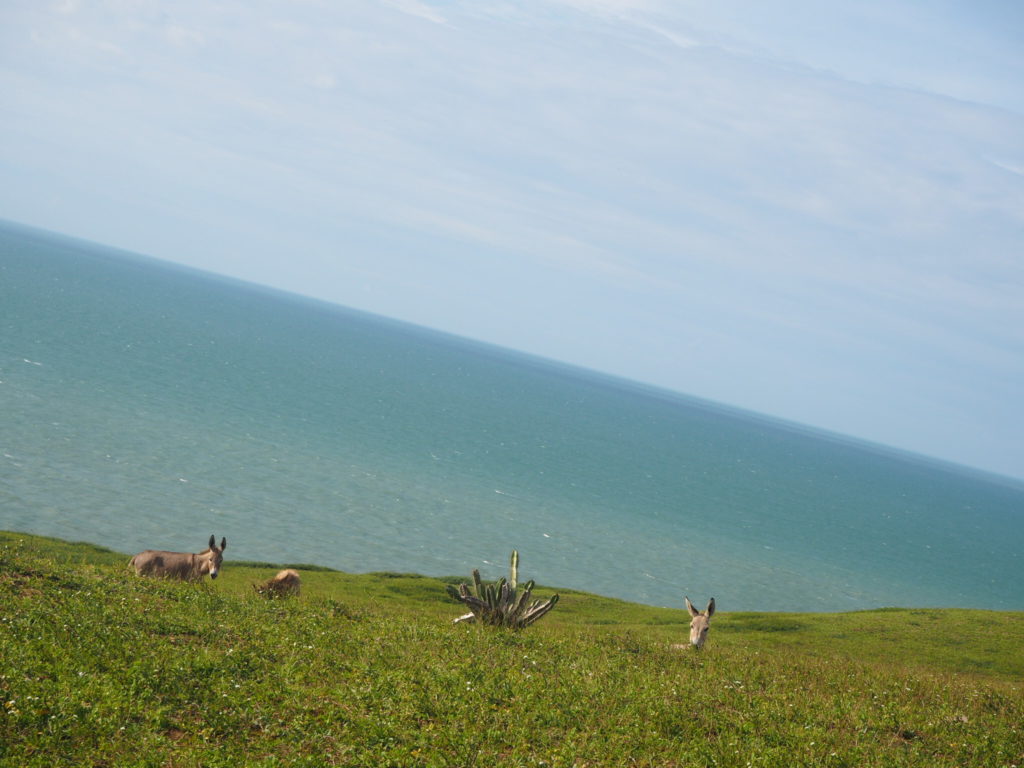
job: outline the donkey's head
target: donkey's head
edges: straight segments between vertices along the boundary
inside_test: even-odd
[[[690,644],[696,649],[702,648],[706,640],[710,624],[710,620],[715,611],[715,599],[711,598],[706,609],[702,612],[697,610],[691,603],[687,597],[684,597],[686,607],[692,618],[690,626]]]
[[[226,538],[222,537],[221,543],[219,548],[217,547],[214,535],[211,535],[209,540],[208,549],[200,553],[196,556],[199,567],[199,573],[200,577],[208,572],[212,580],[217,577],[223,558],[223,553],[226,548]]]

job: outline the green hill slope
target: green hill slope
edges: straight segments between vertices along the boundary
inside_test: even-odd
[[[320,569],[302,569],[303,595],[295,600],[267,600],[254,595],[250,585],[275,573],[276,565],[227,563],[215,584],[191,585],[139,579],[127,571],[127,554],[19,534],[0,534],[0,766],[581,766],[1001,766],[1024,765],[1024,614],[950,610],[891,610],[842,614],[719,614],[704,652],[673,650],[670,643],[685,642],[689,617],[681,610],[658,609],[560,589],[563,602],[540,623],[520,633],[450,624],[463,608],[444,593],[443,580],[400,574],[353,575]]]

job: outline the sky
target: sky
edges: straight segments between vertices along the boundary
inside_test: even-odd
[[[1024,5],[1008,0],[870,0],[846,5],[805,0],[706,3],[689,0],[259,0],[5,0],[0,6],[0,218],[267,285],[987,471],[1024,479]]]

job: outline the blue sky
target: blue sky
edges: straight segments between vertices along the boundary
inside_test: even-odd
[[[770,415],[1017,477],[1024,471],[1024,5],[1007,1],[862,2],[845,7],[801,0],[703,4],[684,0],[324,1],[7,0],[0,10],[0,218],[22,222],[642,381]]]

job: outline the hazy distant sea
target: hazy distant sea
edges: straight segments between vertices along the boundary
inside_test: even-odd
[[[850,441],[664,391],[19,226],[2,223],[0,234],[0,527],[93,542],[129,553],[147,547],[199,550],[211,534],[228,537],[228,558],[315,563],[355,572],[384,570],[467,576],[475,566],[491,579],[504,574],[510,549],[520,550],[522,574],[543,584],[582,589],[650,604],[680,606],[684,593],[700,604],[715,595],[721,610],[836,611],[896,605],[1024,609],[1024,484]]]

